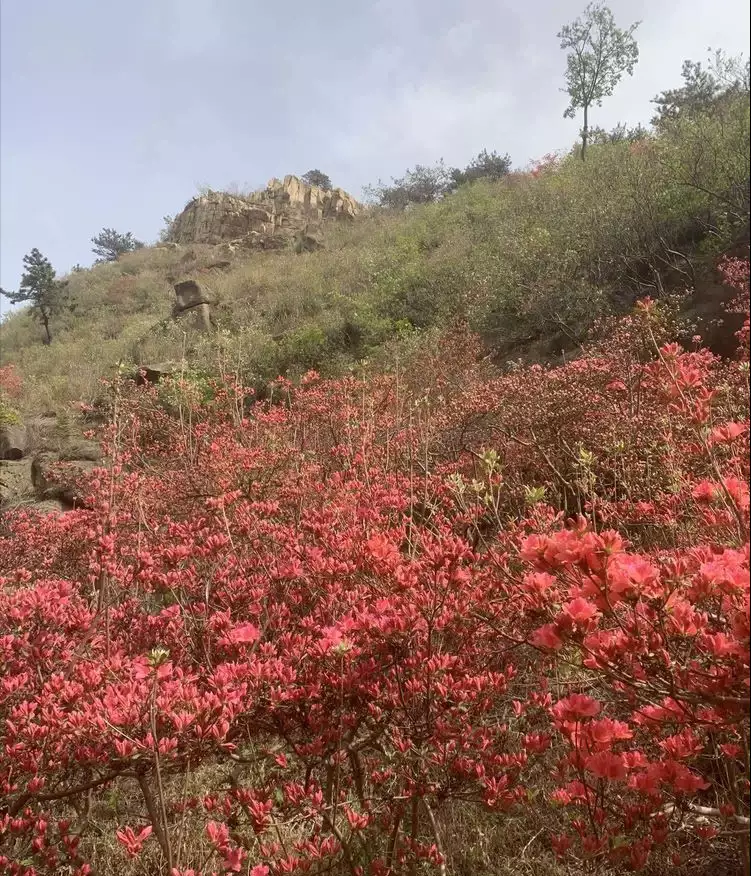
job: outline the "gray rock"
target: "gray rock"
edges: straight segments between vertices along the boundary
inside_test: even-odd
[[[191,330],[203,332],[208,332],[212,330],[213,326],[209,304],[200,304],[200,305],[182,310],[174,316],[182,325]]]
[[[48,485],[47,473],[52,465],[57,461],[57,454],[52,451],[44,451],[37,454],[32,461],[30,474],[32,483],[38,496]]]
[[[0,426],[0,459],[7,460],[17,460],[22,459],[26,451],[28,438],[26,427],[20,424],[7,424]]]
[[[23,459],[10,461],[0,461],[0,507],[4,508],[16,504],[25,497],[33,497],[33,491],[31,481],[31,461],[28,457]]]
[[[24,503],[19,507],[37,512],[41,514],[52,514],[59,515],[65,513],[70,509],[65,503],[58,499],[50,499]]]
[[[174,289],[176,296],[176,310],[181,311],[201,305],[210,303],[210,299],[206,292],[195,280],[190,279],[179,282],[174,285]]]
[[[319,227],[306,227],[297,233],[294,239],[293,246],[296,253],[313,252],[324,247],[323,236]]]
[[[68,443],[62,450],[59,457],[61,461],[80,461],[101,462],[103,456],[101,447],[96,441],[80,440]]]
[[[0,518],[5,513],[12,511],[30,511],[45,515],[50,514],[60,515],[73,509],[69,505],[57,499],[38,500],[32,497],[30,498],[22,498],[5,506],[0,506]]]
[[[51,452],[43,452],[34,457],[31,467],[31,479],[36,496],[39,500],[57,500],[70,507],[85,505],[83,483],[84,477],[98,466],[95,462],[84,460],[63,461],[58,454]]]

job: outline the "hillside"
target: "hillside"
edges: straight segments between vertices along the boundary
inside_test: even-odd
[[[639,296],[660,297],[673,290],[698,289],[690,308],[717,317],[716,258],[729,249],[740,255],[748,241],[749,117],[747,96],[743,96],[682,117],[634,141],[593,143],[585,163],[575,153],[543,161],[527,172],[515,172],[496,182],[480,180],[463,186],[442,201],[402,212],[371,208],[347,223],[330,222],[322,236],[316,229],[312,247],[299,246],[291,235],[281,249],[219,247],[208,245],[188,222],[175,230],[180,241],[175,248],[152,246],[69,276],[66,300],[53,322],[54,343],[47,348],[29,313],[14,312],[0,325],[0,364],[13,363],[24,376],[26,408],[34,413],[97,396],[99,379],[121,361],[128,365],[182,359],[188,344],[192,368],[215,374],[219,355],[253,385],[286,372],[293,376],[312,367],[331,375],[362,361],[381,361],[395,341],[415,340],[454,321],[466,321],[500,362],[520,357],[550,359],[577,348],[600,316],[626,311]],[[214,303],[215,336],[184,340],[182,330],[171,325],[175,281],[199,279]]]

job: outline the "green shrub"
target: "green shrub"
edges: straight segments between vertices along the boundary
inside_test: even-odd
[[[17,410],[1,397],[0,398],[0,426],[7,425],[14,425],[21,424],[22,420]]]

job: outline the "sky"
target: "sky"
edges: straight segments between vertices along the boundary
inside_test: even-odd
[[[284,3],[255,0],[0,0],[0,287],[17,289],[24,255],[37,246],[62,276],[75,264],[92,264],[91,238],[106,226],[155,242],[167,214],[177,214],[202,186],[260,188],[272,177],[319,168],[357,198],[364,185],[402,175],[407,168],[440,160],[462,168],[484,148],[510,154],[516,168],[549,152],[572,146],[581,121],[563,119],[568,97],[562,92],[565,55],[555,34],[582,12],[587,0],[343,0],[288,0]],[[620,28],[642,20],[636,33],[641,60],[590,121],[609,129],[619,122],[647,123],[652,115],[651,98],[664,89],[680,85],[683,60],[705,60],[708,48],[747,54],[750,28],[748,0],[612,0],[610,5]]]

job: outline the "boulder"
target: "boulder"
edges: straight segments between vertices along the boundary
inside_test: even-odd
[[[7,507],[16,503],[24,496],[33,494],[30,477],[31,461],[28,457],[20,460],[8,460],[0,461],[0,508]]]
[[[94,441],[81,439],[76,441],[69,442],[60,452],[59,457],[61,461],[78,461],[101,462],[103,458],[103,453],[101,445]]]
[[[209,303],[209,297],[206,292],[198,282],[192,279],[180,281],[174,285],[176,300],[173,313],[174,318],[179,320],[189,329],[202,332],[209,332],[213,327]]]
[[[38,496],[44,491],[48,485],[48,479],[47,474],[53,465],[57,460],[57,455],[52,451],[44,451],[37,454],[34,458],[31,465],[31,481]],[[49,483],[53,482],[50,476]]]
[[[54,416],[48,415],[28,421],[32,445],[35,449],[35,454],[18,459],[0,461],[0,510],[6,511],[18,508],[26,508],[42,512],[61,511],[82,505],[84,496],[83,479],[102,461],[102,449],[98,443],[84,439],[70,440],[60,452],[48,449],[57,444],[57,439],[49,435],[50,430],[54,431],[56,420]],[[48,448],[40,451],[40,446]]]
[[[175,317],[183,326],[189,330],[204,332],[210,332],[213,328],[210,306],[206,303],[193,307],[184,309],[175,313]]]
[[[174,284],[174,288],[176,299],[176,310],[181,311],[194,307],[209,303],[210,299],[208,295],[198,282],[192,279],[188,279]]]
[[[313,252],[324,247],[323,238],[320,228],[314,227],[307,227],[297,233],[294,240],[294,248],[296,253]]]
[[[60,515],[71,509],[64,502],[58,499],[48,499],[46,500],[37,500],[21,503],[20,507],[44,515],[49,514]]]
[[[26,427],[21,424],[6,424],[0,426],[0,459],[7,460],[18,460],[24,457],[28,444],[28,439]]]
[[[179,370],[179,366],[175,363],[171,362],[164,362],[145,365],[140,365],[133,377],[137,385],[143,385],[147,383],[154,384],[158,384],[164,377],[171,376]]]
[[[97,463],[87,460],[62,460],[59,454],[47,451],[35,455],[31,465],[31,479],[36,496],[39,500],[57,500],[70,507],[83,506],[85,496],[83,481],[86,475],[97,467]]]

